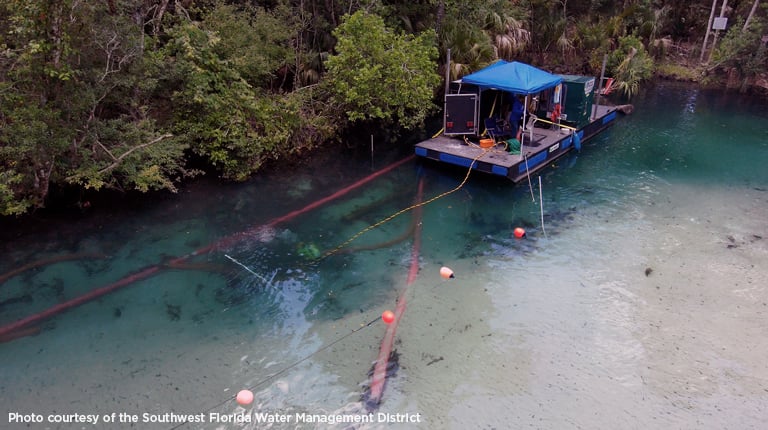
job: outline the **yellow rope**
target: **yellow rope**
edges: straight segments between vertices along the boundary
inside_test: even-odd
[[[562,124],[556,123],[546,120],[539,118],[537,118],[536,122],[542,122],[568,129],[575,131],[578,131],[578,129],[573,127],[564,125]]]
[[[437,133],[432,136],[433,139],[439,136],[444,130],[444,128],[441,128]]]
[[[492,107],[490,112],[489,117],[492,117],[494,113],[495,109],[496,102],[497,102],[499,97],[499,93],[497,92],[494,98],[494,103],[493,101]]]
[[[499,94],[498,92],[494,98],[494,101],[491,110],[489,114],[489,118],[492,118],[495,110],[495,106],[498,99]],[[483,132],[479,135],[482,137],[486,135],[488,130],[484,123],[483,124],[484,129]]]
[[[324,259],[336,253],[340,250],[348,245],[362,235],[409,211],[419,207],[424,206],[459,190],[465,185],[469,178],[474,164],[492,148],[488,148],[483,150],[478,156],[473,159],[463,180],[458,186],[451,190],[442,193],[425,201],[423,201],[401,210],[363,229],[335,248],[327,252],[317,259],[319,260]]]

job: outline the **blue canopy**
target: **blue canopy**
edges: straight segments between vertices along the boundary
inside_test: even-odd
[[[474,84],[483,89],[496,89],[519,94],[533,94],[555,86],[562,82],[562,78],[532,66],[518,62],[508,62],[500,59],[499,61],[476,72],[463,77],[461,82]]]

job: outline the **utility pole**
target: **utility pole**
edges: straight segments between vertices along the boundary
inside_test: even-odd
[[[709,57],[707,63],[711,62],[713,52],[714,52],[716,46],[719,33],[719,30],[716,30],[715,33],[711,51],[710,52]],[[723,0],[723,2],[719,18],[723,18],[724,16],[727,5],[727,0]]]
[[[756,11],[759,4],[759,0],[755,0],[755,1],[751,10],[747,18],[743,27],[742,32],[746,32],[749,25]]]
[[[716,6],[717,0],[713,0],[712,4],[711,11],[705,36],[701,51],[700,58],[700,63],[703,63],[706,50],[707,43],[713,22],[715,10],[716,10]]]

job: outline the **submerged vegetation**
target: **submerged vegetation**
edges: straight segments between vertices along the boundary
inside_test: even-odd
[[[525,61],[558,72],[598,74],[607,55],[607,74],[616,78],[618,88],[631,97],[643,81],[660,72],[695,79],[724,75],[739,88],[768,87],[766,72],[766,6],[757,0],[730,1],[724,12],[731,22],[714,49],[700,48],[714,4],[709,1],[594,0],[526,1],[486,0],[363,0],[346,2],[183,0],[110,0],[102,2],[59,0],[32,2],[13,0],[0,4],[0,215],[19,215],[44,206],[54,191],[75,190],[78,195],[95,190],[175,191],[182,179],[209,172],[228,180],[246,180],[269,161],[296,156],[337,139],[355,126],[414,129],[435,111],[446,71],[454,79],[498,59]],[[449,48],[452,60],[448,71],[444,65]]]

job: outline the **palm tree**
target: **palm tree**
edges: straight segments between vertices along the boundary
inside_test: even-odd
[[[450,75],[451,79],[456,79],[470,72],[479,69],[495,58],[494,49],[488,36],[483,30],[475,26],[467,25],[463,22],[448,19],[443,22],[440,38],[441,51],[444,52],[449,48],[451,49],[451,66]]]
[[[492,39],[496,54],[498,58],[510,60],[520,53],[523,52],[530,42],[530,32],[524,28],[524,22],[513,17],[495,12],[489,11],[486,16],[486,23],[485,28],[489,35]]]

